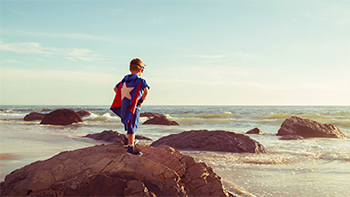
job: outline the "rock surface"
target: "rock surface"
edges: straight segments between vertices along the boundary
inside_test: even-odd
[[[59,109],[54,111],[53,111],[46,115],[45,116],[41,122],[40,124],[60,125],[69,125],[73,123],[76,123],[84,121],[79,117],[81,116],[72,110],[66,109]]]
[[[144,156],[137,156],[125,154],[126,150],[123,146],[116,144],[111,145],[102,145],[71,151],[63,152],[45,161],[38,161],[17,170],[6,176],[5,181],[0,184],[0,196],[59,196],[232,196],[232,194],[227,192],[223,187],[219,177],[204,163],[197,163],[191,156],[182,154],[178,151],[170,147],[163,146],[154,148],[149,146],[139,146]]]
[[[29,114],[27,114],[24,118],[25,121],[31,121],[42,120],[44,118],[46,114],[36,112],[32,112]]]
[[[90,134],[89,134],[84,137],[86,137],[107,142],[118,143],[122,143],[123,145],[126,140],[127,142],[127,138],[125,134],[121,134],[116,131],[108,130],[106,130],[100,133]],[[143,136],[137,135],[136,134],[135,139],[144,140],[153,140],[151,139]]]
[[[75,112],[80,115],[81,118],[86,117],[91,115],[91,112],[85,110],[82,110]]]
[[[258,127],[255,128],[250,130],[245,133],[247,134],[263,134],[263,133],[260,128],[256,128]]]
[[[277,135],[281,136],[286,135],[298,135],[304,137],[318,137],[337,138],[346,138],[345,136],[338,128],[331,124],[322,124],[312,120],[308,119],[304,119],[296,116],[292,116],[291,118],[287,119],[282,123],[281,127],[278,131]]]
[[[221,131],[195,130],[193,131],[186,131],[179,134],[173,134],[159,139],[151,144],[151,146],[167,145],[175,148],[181,150],[192,150],[215,151],[225,152],[244,153],[266,153],[268,152],[265,147],[258,142],[245,135],[241,134],[237,134],[233,132]]]
[[[140,114],[141,117],[146,117],[151,118],[143,123],[143,124],[148,125],[146,124],[157,125],[179,125],[176,121],[172,121],[166,118],[166,116],[162,114],[156,113],[150,113],[148,112]]]

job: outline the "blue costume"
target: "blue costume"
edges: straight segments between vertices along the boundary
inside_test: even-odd
[[[142,97],[144,88],[150,88],[145,79],[143,79],[136,74],[134,75],[129,74],[124,77],[116,86],[117,88],[117,92],[111,107],[109,108],[121,118],[122,123],[123,123],[128,134],[135,134],[139,123],[140,111],[141,107],[138,102]]]

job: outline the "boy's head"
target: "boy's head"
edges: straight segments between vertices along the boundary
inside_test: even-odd
[[[136,74],[142,75],[143,69],[144,69],[146,65],[140,60],[141,59],[136,58],[132,60],[131,59],[130,66],[130,72]]]

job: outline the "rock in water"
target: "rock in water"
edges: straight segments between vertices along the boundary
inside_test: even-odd
[[[143,123],[143,124],[148,125],[146,124],[157,125],[179,125],[176,121],[172,121],[166,118],[166,116],[162,114],[154,113],[152,113],[148,114],[142,115],[147,117],[149,118],[151,118]],[[150,114],[154,114],[156,115],[152,117]]]
[[[167,145],[175,148],[181,150],[193,150],[216,151],[224,152],[245,153],[266,153],[268,152],[263,145],[247,136],[242,134],[237,134],[233,132],[220,131],[196,130],[194,131],[186,131],[179,134],[174,134],[160,138],[160,139],[152,143],[151,146]]]
[[[256,128],[258,127],[255,128],[250,130],[245,133],[247,134],[263,134],[263,133],[260,128]]]
[[[73,123],[83,122],[81,121],[83,121],[80,116],[79,114],[78,114],[72,110],[66,109],[60,109],[53,111],[45,116],[41,122],[40,124],[60,125],[69,125]]]
[[[292,116],[291,118],[287,119],[282,123],[281,127],[278,131],[277,135],[281,136],[284,135],[298,135],[304,137],[318,137],[337,138],[346,138],[345,136],[338,128],[331,124],[322,124],[312,120],[308,119],[304,119],[296,116]]]
[[[85,117],[92,115],[91,114],[91,112],[84,110],[79,110],[81,111],[77,111],[77,112],[82,118]]]
[[[219,177],[204,163],[197,163],[191,156],[181,154],[181,152],[169,147],[160,147],[140,146],[143,156],[126,155],[126,150],[122,145],[116,144],[111,145],[102,145],[71,151],[63,152],[45,161],[38,161],[17,170],[6,176],[5,181],[0,184],[0,196],[59,196],[233,196],[224,189]]]
[[[25,121],[29,121],[42,120],[44,118],[46,114],[36,112],[32,112],[29,114],[27,114],[24,118]]]
[[[124,144],[124,142],[128,140],[125,134],[118,133],[117,131],[107,130],[104,131],[100,133],[90,134],[89,134],[84,137],[86,137],[97,140],[106,141],[104,142],[120,143]],[[143,136],[137,135],[135,135],[135,139],[144,140],[153,140],[151,139]]]

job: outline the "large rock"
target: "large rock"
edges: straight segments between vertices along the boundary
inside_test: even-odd
[[[262,134],[263,134],[263,133],[260,128],[256,127],[256,128],[250,130],[245,133],[248,134],[260,134],[258,135]]]
[[[79,117],[81,116],[72,110],[66,109],[58,109],[46,115],[45,116],[41,122],[40,124],[60,125],[69,125],[73,123],[76,123],[84,121]]]
[[[219,177],[204,163],[197,163],[191,156],[182,154],[178,151],[170,147],[161,147],[139,146],[144,156],[137,156],[125,154],[126,150],[123,146],[116,144],[111,145],[102,145],[71,151],[63,152],[45,161],[38,161],[17,170],[6,176],[5,181],[0,184],[0,196],[59,196],[233,196],[223,188]]]
[[[181,150],[189,150],[218,151],[223,152],[246,153],[266,153],[268,152],[265,147],[258,142],[245,135],[241,134],[237,134],[233,132],[221,131],[195,130],[193,131],[186,131],[179,134],[174,134],[160,138],[160,139],[152,143],[151,146],[167,145],[175,148]]]
[[[47,114],[40,113],[36,112],[31,112],[31,113],[26,115],[24,118],[25,121],[31,121],[42,120]]]
[[[128,140],[125,134],[121,134],[116,131],[108,130],[106,130],[100,133],[90,134],[84,136],[90,138],[97,140],[108,142],[117,143],[121,143],[123,144]],[[143,136],[137,135],[136,134],[135,139],[144,140],[153,140],[151,139]]]
[[[281,127],[278,131],[277,135],[281,136],[286,135],[298,135],[304,137],[318,137],[337,138],[346,138],[345,136],[338,128],[331,124],[322,124],[312,120],[308,119],[304,119],[296,116],[293,116],[288,119],[287,119],[282,123]]]
[[[86,110],[79,110],[81,111],[77,111],[77,115],[78,113],[82,118],[85,117],[92,115],[90,114],[92,113]]]
[[[157,125],[179,125],[176,121],[172,121],[166,118],[166,116],[162,114],[156,113],[148,113],[141,114],[141,116],[151,118],[143,123],[143,124],[148,125],[146,124]]]

